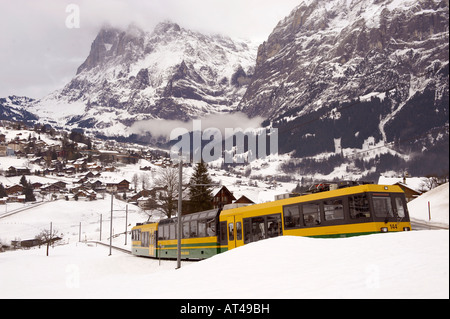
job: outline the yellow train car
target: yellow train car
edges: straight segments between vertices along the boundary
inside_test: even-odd
[[[141,223],[133,227],[131,232],[132,242],[132,254],[140,256],[153,257],[158,257],[157,250],[157,241],[158,223]]]
[[[316,193],[272,202],[222,211],[220,215],[220,224],[226,224],[228,244],[228,250],[259,240],[283,235],[317,237],[346,237],[380,232],[407,231],[411,230],[411,226],[404,193],[398,185],[391,186],[368,184]]]
[[[213,210],[182,216],[181,259],[203,259],[228,250],[253,242],[282,235],[317,237],[345,237],[384,232],[410,231],[411,226],[404,193],[399,186],[392,186],[367,184],[327,191],[260,204],[223,210]],[[141,256],[172,258],[177,258],[177,218],[163,219],[158,223],[140,224],[132,229],[132,253]]]

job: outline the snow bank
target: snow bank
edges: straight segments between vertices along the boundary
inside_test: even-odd
[[[45,249],[0,253],[0,298],[135,298],[204,299],[227,298],[237,299],[246,298],[390,298],[449,298],[449,232],[445,230],[381,234],[341,239],[317,239],[298,237],[281,237],[256,242],[200,262],[184,263],[181,269],[175,270],[175,262],[153,260],[115,252],[109,257],[107,248],[78,243],[51,249],[49,258],[45,256]]]
[[[431,190],[408,203],[408,210],[411,218],[414,219],[431,223],[442,224],[448,226],[449,224],[449,183],[446,183]],[[428,201],[430,203],[430,207],[431,221],[429,218],[428,205]]]

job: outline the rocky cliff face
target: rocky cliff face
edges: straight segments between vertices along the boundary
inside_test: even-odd
[[[103,28],[92,43],[90,54],[77,71],[77,75],[62,89],[41,100],[33,110],[42,117],[50,117],[63,125],[76,126],[100,131],[107,135],[127,134],[126,130],[136,120],[155,118],[177,120],[186,120],[212,113],[228,112],[235,109],[245,91],[253,71],[254,62],[256,55],[256,47],[244,41],[238,41],[222,36],[209,36],[181,28],[176,23],[165,22],[159,24],[153,32],[148,33],[132,25],[126,31],[113,28]]]
[[[355,0],[351,1],[343,0],[312,0],[306,1],[292,11],[290,15],[280,22],[266,41],[259,47],[254,77],[240,105],[241,109],[250,115],[269,114],[269,119],[275,119],[288,110],[294,108],[300,108],[302,113],[326,106],[335,101],[346,101],[371,93],[395,90],[403,102],[425,87],[425,82],[436,79],[436,73],[448,64],[448,1],[401,1],[383,0],[379,1]]]
[[[240,110],[251,116],[264,115],[269,119],[266,123],[281,128],[280,147],[282,152],[290,152],[297,157],[316,156],[322,154],[341,156],[341,164],[349,153],[359,154],[359,159],[367,155],[367,160],[382,155],[397,157],[399,162],[411,161],[416,154],[435,149],[435,155],[448,164],[448,147],[437,151],[435,145],[448,140],[448,72],[449,6],[448,1],[430,0],[412,1],[406,0],[380,0],[376,1],[360,0],[308,0],[299,5],[284,20],[280,21],[267,40],[259,46],[255,70],[252,80],[239,106]],[[361,150],[378,147],[378,151],[369,155]]]

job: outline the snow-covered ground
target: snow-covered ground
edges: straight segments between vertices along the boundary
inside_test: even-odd
[[[108,243],[110,198],[93,202],[80,202],[55,201],[0,220],[0,236],[10,237],[11,233],[34,234],[38,228],[47,226],[47,220],[52,220],[55,228],[59,229],[70,243],[52,248],[47,258],[45,248],[0,253],[0,298],[179,298],[183,299],[250,298],[389,298],[449,298],[449,230],[429,230],[373,235],[342,239],[316,239],[296,237],[282,237],[256,242],[200,262],[183,262],[181,269],[175,270],[176,261],[161,261],[136,257],[115,250],[110,257],[108,247],[78,242],[79,221],[82,221],[82,239],[99,239],[99,213],[103,214],[103,241]],[[431,201],[434,205],[432,218],[448,226],[448,183],[427,193],[427,198],[418,198],[409,204],[412,217],[421,219],[423,209],[418,203]],[[115,200],[114,233],[123,232],[125,227],[124,213],[125,203]],[[128,223],[132,224],[145,218],[141,211],[129,209]],[[124,236],[113,239],[115,245],[124,245]]]

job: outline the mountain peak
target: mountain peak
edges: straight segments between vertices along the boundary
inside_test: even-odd
[[[177,32],[181,31],[181,27],[176,23],[173,22],[169,20],[166,20],[157,24],[154,30],[154,33],[158,33],[161,34],[169,32]]]

